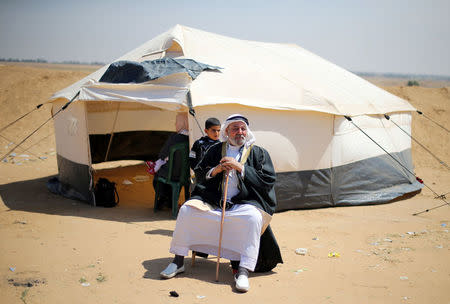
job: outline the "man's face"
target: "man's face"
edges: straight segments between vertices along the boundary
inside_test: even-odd
[[[242,146],[245,142],[245,141],[247,134],[247,128],[245,123],[240,121],[239,121],[231,123],[226,129],[228,136],[228,138],[231,144],[237,146]]]
[[[209,128],[204,130],[209,138],[213,140],[218,140],[219,138],[220,130],[220,126],[212,126]]]

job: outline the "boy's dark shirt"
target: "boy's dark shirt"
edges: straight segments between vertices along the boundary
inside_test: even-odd
[[[207,136],[203,136],[203,137],[199,139],[193,144],[190,155],[189,154],[190,166],[194,172],[197,165],[198,165],[200,161],[203,157],[208,149],[208,148],[214,144],[219,142],[219,140],[214,140],[210,138]],[[192,152],[194,152],[196,156],[194,156]]]

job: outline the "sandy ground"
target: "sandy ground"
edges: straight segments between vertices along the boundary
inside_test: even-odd
[[[57,173],[53,127],[51,121],[26,142],[7,163],[0,163],[0,303],[144,303],[311,303],[450,303],[450,227],[450,206],[445,206],[417,216],[411,214],[442,204],[428,188],[412,198],[382,205],[290,211],[275,214],[272,223],[285,262],[269,273],[250,275],[251,290],[245,295],[235,291],[228,263],[222,259],[219,283],[215,283],[215,258],[197,259],[194,268],[186,258],[186,272],[171,280],[160,280],[158,274],[171,260],[168,250],[175,223],[168,210],[154,214],[150,205],[134,203],[140,198],[129,196],[127,202],[113,209],[95,208],[80,202],[62,198],[47,191],[44,183]],[[54,92],[76,81],[92,71],[91,67],[81,68],[0,64],[0,128],[31,110]],[[387,90],[406,99],[433,119],[450,129],[450,96],[448,88],[434,88],[386,86]],[[438,194],[450,192],[450,172],[413,142],[413,156],[417,174]],[[446,163],[450,162],[450,134],[416,113],[413,117],[413,135]],[[35,128],[49,117],[49,105],[29,115],[13,127],[0,132],[0,152],[2,156]],[[296,248],[308,248],[307,255],[296,255]],[[177,298],[168,296],[173,289],[181,296]],[[150,187],[150,180],[144,184],[134,183],[138,187]],[[136,172],[128,174],[124,167],[124,176],[132,179]],[[339,257],[327,257],[332,252],[338,253]]]

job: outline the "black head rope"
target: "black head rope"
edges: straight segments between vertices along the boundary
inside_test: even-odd
[[[54,114],[43,123],[37,128],[27,136],[19,143],[14,146],[14,148],[9,151],[4,155],[1,157],[0,161],[2,161],[29,138],[34,134],[47,123],[62,111],[66,109],[79,95],[80,91],[78,91],[74,97],[63,106]]]
[[[414,215],[414,216],[431,210],[436,209],[443,206],[448,205],[450,206],[450,204],[446,201],[445,196],[440,195],[427,185],[426,185],[422,179],[418,177],[398,160],[390,153],[379,144],[365,132],[357,125],[354,123],[352,119],[348,116],[344,116],[348,121],[352,123],[355,127],[365,135],[373,142],[379,147],[396,162],[404,169],[410,174],[416,178],[416,180],[422,184],[435,194],[435,196],[444,201],[446,203],[445,204],[420,212],[412,214]]]
[[[394,121],[389,118],[391,117],[386,114],[384,114],[384,117],[395,125],[402,131],[406,134],[413,140],[430,154],[442,165],[448,170],[450,170],[450,168],[445,162],[440,159],[427,148],[422,144],[418,141],[410,134],[402,128]]]

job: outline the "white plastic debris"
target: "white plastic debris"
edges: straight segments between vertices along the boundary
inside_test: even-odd
[[[13,157],[14,157],[18,154],[15,153],[12,153],[8,156]]]
[[[409,235],[414,235],[417,233],[413,232],[410,231],[406,233]]]
[[[297,248],[295,251],[296,254],[301,255],[306,255],[308,251],[308,249],[306,248]]]
[[[19,157],[26,158],[30,157],[30,156],[26,154],[22,154],[20,155],[19,156]]]
[[[437,245],[436,248],[441,249],[444,247],[441,245]]]
[[[391,239],[387,238],[385,238],[384,241],[387,242],[393,242]]]
[[[400,280],[408,280],[408,277],[406,276],[400,276]]]
[[[149,180],[149,176],[143,175],[138,175],[133,178],[136,182],[145,182]]]
[[[90,283],[88,282],[84,282],[80,284],[85,287],[90,286]]]
[[[201,295],[197,295],[197,296],[198,299],[202,299],[206,297],[207,296]]]
[[[319,238],[318,237],[314,237],[314,238],[311,239],[313,240],[319,240]]]
[[[48,158],[49,157],[44,156],[40,156],[39,159],[44,160]]]
[[[126,179],[121,183],[125,185],[129,185],[133,184],[130,180]]]
[[[378,246],[379,244],[379,242],[375,242],[371,243],[371,245]]]

